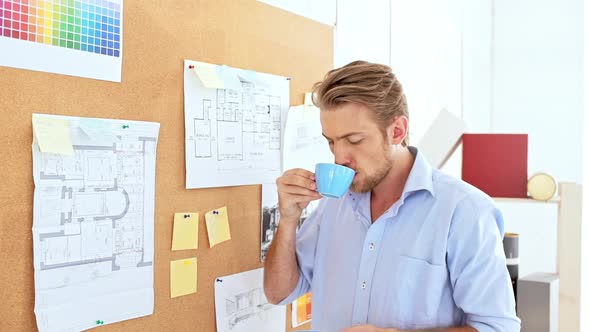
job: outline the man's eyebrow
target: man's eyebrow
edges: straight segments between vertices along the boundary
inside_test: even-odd
[[[346,138],[353,135],[362,134],[362,132],[350,132],[352,133],[348,133],[339,137],[334,138],[337,140],[341,139]],[[323,133],[322,132],[322,136],[323,136],[328,140],[333,140],[327,136]]]

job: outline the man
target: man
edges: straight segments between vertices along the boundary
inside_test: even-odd
[[[296,227],[301,212],[310,202],[321,197],[317,192],[313,173],[300,169],[289,170],[277,179],[279,199],[280,223],[265,263],[264,289],[269,302],[286,304],[309,291],[313,294],[313,328],[321,332],[344,331],[348,332],[407,331],[487,331],[508,332],[520,330],[520,320],[516,317],[514,297],[502,247],[503,221],[501,214],[489,197],[474,187],[432,168],[417,149],[408,145],[408,114],[406,100],[399,82],[387,66],[358,61],[329,72],[323,81],[314,85],[314,102],[321,110],[322,130],[338,163],[352,168],[356,173],[349,192],[341,199],[324,199],[296,235]]]

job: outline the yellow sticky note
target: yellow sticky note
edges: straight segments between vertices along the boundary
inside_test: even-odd
[[[70,135],[70,125],[68,120],[38,116],[33,116],[33,131],[40,149],[43,153],[53,153],[67,155],[73,155],[74,153]]]
[[[208,236],[210,247],[216,246],[215,245],[220,243],[231,239],[227,210],[226,206],[209,212],[205,215]]]
[[[173,298],[189,294],[196,293],[197,289],[197,257],[177,260],[170,262],[170,282],[171,298]]]
[[[194,63],[192,68],[195,72],[203,84],[207,88],[213,88],[222,89],[225,87],[223,81],[218,74],[216,66],[211,64],[203,63]]]
[[[194,212],[187,212],[183,213],[174,213],[174,228],[172,232],[172,250],[198,249],[199,243],[199,214]]]

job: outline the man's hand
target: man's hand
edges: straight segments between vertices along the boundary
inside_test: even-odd
[[[358,325],[339,331],[342,332],[401,332],[401,330],[391,328],[387,329],[382,329],[372,325]]]
[[[264,288],[265,294],[270,303],[276,304],[287,297],[294,290],[298,283],[300,274],[296,254],[296,229],[303,209],[313,200],[321,198],[316,190],[315,177],[313,173],[303,169],[293,169],[287,171],[276,180],[279,199],[280,224],[273,240],[267,253],[264,271]]]
[[[321,196],[316,190],[315,174],[304,169],[292,169],[287,171],[280,177],[276,180],[279,198],[279,210],[281,223],[285,220],[298,220],[303,210],[310,202],[321,198]]]
[[[415,330],[402,330],[395,328],[379,328],[375,326],[371,325],[360,325],[352,327],[339,331],[342,332],[405,332],[450,332],[477,332],[477,330],[469,326],[458,327],[444,328],[437,329]]]

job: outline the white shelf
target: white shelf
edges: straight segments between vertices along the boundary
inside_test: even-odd
[[[496,202],[505,203],[531,203],[536,204],[534,203],[541,204],[559,204],[560,200],[560,197],[556,196],[546,201],[537,200],[530,198],[514,198],[496,197],[492,197]]]

